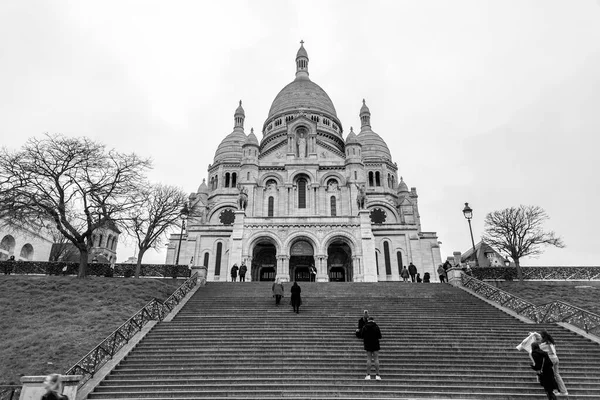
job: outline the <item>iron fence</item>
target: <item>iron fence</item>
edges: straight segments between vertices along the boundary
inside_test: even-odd
[[[600,315],[588,311],[573,305],[560,301],[554,301],[540,305],[536,305],[528,301],[503,290],[488,284],[474,277],[462,273],[461,278],[464,287],[485,298],[511,310],[522,316],[526,317],[537,323],[551,323],[560,322],[567,323],[596,336],[600,337]]]
[[[600,266],[571,266],[567,267],[563,266],[541,266],[539,267],[522,267],[523,277],[524,280],[600,280]],[[480,280],[490,279],[491,280],[517,280],[517,272],[515,267],[477,267],[472,269],[473,276]]]

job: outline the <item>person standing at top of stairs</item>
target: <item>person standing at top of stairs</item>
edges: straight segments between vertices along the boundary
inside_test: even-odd
[[[410,275],[411,279],[412,282],[415,283],[415,281],[417,273],[417,269],[415,265],[411,262],[410,263],[408,267],[408,271]]]
[[[247,270],[247,268],[245,262],[242,262],[242,263],[239,269],[239,281],[241,282],[245,282],[245,277]]]
[[[236,282],[238,270],[239,269],[237,265],[238,264],[234,264],[232,268],[231,269],[231,277],[233,282]]]
[[[376,375],[375,380],[381,380],[379,373],[379,359],[380,343],[379,341],[382,337],[381,332],[373,317],[368,317],[368,321],[362,329],[362,335],[364,343],[364,348],[367,354],[367,373],[365,380],[371,380],[371,360],[373,360]]]

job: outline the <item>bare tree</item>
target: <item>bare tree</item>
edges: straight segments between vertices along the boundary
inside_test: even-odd
[[[177,187],[158,184],[145,186],[138,190],[138,196],[140,200],[135,207],[129,210],[127,218],[123,221],[123,225],[130,235],[134,237],[138,250],[137,263],[135,271],[135,277],[139,278],[141,270],[141,265],[143,257],[146,251],[152,248],[156,248],[161,245],[169,229],[176,226],[180,226],[181,222],[181,214],[182,210],[187,203],[187,196],[185,192]]]
[[[0,153],[0,215],[7,217],[16,225],[21,221],[51,220],[55,226],[80,252],[78,277],[85,277],[87,268],[89,250],[92,246],[92,234],[98,227],[111,222],[118,223],[129,209],[135,206],[135,199],[130,195],[144,178],[144,173],[151,164],[149,160],[140,158],[136,155],[120,153],[114,150],[107,150],[105,146],[88,138],[72,138],[57,134],[53,135],[47,134],[41,138],[31,138],[17,151],[13,152],[3,149]]]
[[[517,207],[513,207],[492,212],[486,215],[483,240],[492,247],[509,255],[513,260],[516,267],[519,280],[524,280],[520,262],[521,257],[540,255],[543,251],[544,246],[554,246],[560,248],[565,247],[564,241],[552,231],[543,230],[543,223],[550,218],[540,206],[527,206],[521,205]]]

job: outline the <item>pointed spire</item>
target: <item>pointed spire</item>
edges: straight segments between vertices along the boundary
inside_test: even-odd
[[[308,63],[309,59],[306,50],[303,45],[304,41],[302,39],[300,42],[301,46],[297,53],[296,58],[296,63],[297,69],[296,74],[296,78],[308,78],[309,75],[308,70]]]
[[[361,125],[361,130],[362,130],[367,127],[371,128],[370,127],[370,118],[371,114],[369,109],[366,103],[365,99],[363,99],[363,104],[360,110],[359,117],[360,115]]]
[[[243,130],[244,121],[245,117],[245,113],[243,108],[242,105],[242,99],[241,101],[240,99],[238,108],[235,111],[234,116],[234,120],[235,124],[234,125],[234,129],[236,128],[240,128]]]

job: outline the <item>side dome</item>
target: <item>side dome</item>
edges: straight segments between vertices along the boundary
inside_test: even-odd
[[[203,179],[203,180],[197,191],[197,193],[202,194],[208,194],[209,192],[208,187],[206,183],[206,179]]]
[[[348,135],[346,139],[346,145],[357,144],[361,145],[360,144],[358,141],[357,136],[353,130],[352,126],[350,129],[350,133]]]
[[[242,150],[242,146],[246,141],[247,138],[243,131],[235,130],[225,137],[219,145],[215,153],[214,160],[215,163],[224,161],[228,161],[237,162],[241,161],[243,153]]]
[[[362,156],[364,160],[371,159],[386,159],[391,161],[392,159],[390,151],[387,145],[383,139],[376,133],[369,129],[365,131],[360,132],[357,136],[357,140],[362,146]]]
[[[330,98],[327,94],[320,86],[313,82],[307,77],[299,76],[292,82],[284,87],[275,98],[271,106],[267,119],[284,112],[301,109],[305,109],[308,111],[318,111],[328,114],[337,118],[337,114],[334,106]]]
[[[398,183],[398,187],[397,192],[400,193],[405,193],[409,192],[408,187],[404,181],[403,182],[403,177],[400,177],[400,182]]]
[[[252,127],[250,133],[247,137],[245,143],[244,142],[243,146],[253,145],[258,147],[259,145],[258,139],[254,133],[254,131]]]

